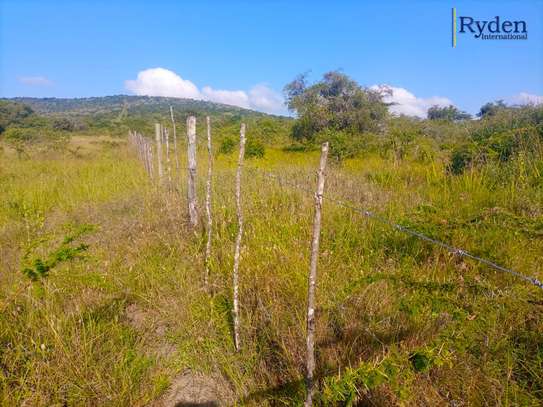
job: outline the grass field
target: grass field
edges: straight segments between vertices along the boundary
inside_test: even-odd
[[[176,191],[169,193],[155,187],[125,140],[90,136],[72,138],[68,150],[19,157],[6,146],[0,156],[0,404],[4,406],[71,406],[76,405],[145,406],[159,399],[179,375],[190,370],[212,379],[230,405],[295,405],[304,401],[305,309],[313,204],[312,194],[266,178],[262,171],[270,171],[295,184],[313,191],[319,153],[268,149],[264,158],[245,161],[242,198],[246,224],[241,261],[241,352],[234,353],[231,320],[231,280],[233,249],[237,228],[234,197],[235,153],[216,157],[213,184],[214,237],[210,295],[203,288],[204,233],[193,235],[187,224],[184,174],[174,176]],[[457,176],[447,175],[441,159],[393,161],[373,153],[331,165],[327,175],[317,296],[317,373],[321,386],[316,400],[322,405],[497,406],[537,406],[543,401],[543,303],[541,290],[515,278],[445,252],[325,200],[327,196],[346,200],[414,229],[541,280],[543,244],[543,161],[517,159],[505,164],[489,164]],[[202,216],[206,161],[203,149],[199,161],[199,195]],[[49,266],[43,278],[29,278],[44,271],[39,264]]]

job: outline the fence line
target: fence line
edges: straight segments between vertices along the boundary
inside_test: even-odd
[[[473,254],[465,250],[426,235],[418,231],[394,222],[386,217],[356,205],[352,202],[328,195],[324,197],[324,172],[329,143],[325,143],[322,147],[320,164],[318,174],[317,193],[307,187],[272,173],[254,167],[250,169],[268,178],[293,188],[313,195],[315,200],[315,212],[311,250],[310,271],[308,277],[306,356],[306,379],[307,389],[305,406],[312,406],[312,398],[316,389],[313,375],[315,367],[315,291],[321,220],[321,210],[323,198],[339,206],[386,225],[395,230],[440,247],[460,257],[470,258],[495,270],[512,275],[543,290],[543,283],[536,278],[515,271]],[[238,224],[238,232],[235,244],[233,271],[233,307],[232,311],[233,321],[233,331],[235,350],[240,352],[239,274],[239,267],[241,252],[241,242],[243,234],[243,215],[241,205],[241,173],[245,150],[245,124],[241,123],[239,153],[236,175],[235,195]],[[189,214],[193,230],[198,223],[195,182],[196,178],[196,118],[190,115],[187,119],[188,163],[188,192]],[[210,121],[207,116],[208,170],[208,177],[206,185],[206,209],[208,217],[208,240],[206,245],[204,282],[207,289],[210,257],[211,219],[210,197],[211,187],[211,167],[212,163]],[[136,132],[129,132],[129,141],[136,149],[148,174],[152,179],[152,151],[151,142],[146,140],[142,135]],[[160,137],[161,124],[155,124],[159,184],[163,175],[162,160],[162,143]],[[166,165],[170,183],[171,183],[169,151],[169,142],[166,138]],[[175,127],[171,108],[174,131]],[[164,135],[168,136],[165,130]]]
[[[325,199],[340,206],[358,213],[366,217],[387,225],[399,231],[412,236],[441,247],[452,253],[461,257],[465,257],[470,258],[486,265],[498,271],[510,274],[532,284],[543,290],[543,282],[534,277],[528,276],[497,264],[489,260],[475,255],[463,249],[459,248],[425,235],[422,233],[399,224],[395,223],[384,217],[366,209],[356,206],[351,202],[332,197],[327,195]],[[281,184],[285,184],[305,192],[313,194],[313,191],[269,172],[262,172],[262,175],[277,181]]]
[[[379,222],[399,231],[440,247],[455,255],[462,257],[469,258],[485,265],[495,270],[512,275],[537,287],[543,290],[543,282],[536,278],[505,267],[486,259],[473,254],[468,251],[428,236],[420,232],[394,222],[381,215],[377,214],[372,211],[357,206],[351,202],[327,195],[325,199],[347,209]],[[314,191],[297,183],[294,183],[270,172],[263,171],[257,168],[252,168],[248,170],[258,170],[264,176],[304,192],[314,194]],[[188,167],[180,167],[183,169],[191,169]],[[153,169],[151,167],[151,174]]]

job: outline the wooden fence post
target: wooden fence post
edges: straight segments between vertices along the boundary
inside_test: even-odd
[[[208,288],[209,282],[211,252],[212,236],[212,223],[211,200],[212,176],[212,149],[211,130],[210,117],[206,116],[207,132],[208,165],[208,169],[206,185],[206,194],[205,203],[207,219],[207,237],[205,259],[205,268],[204,283],[207,290]]]
[[[234,342],[236,351],[240,351],[239,322],[239,271],[240,253],[243,230],[243,217],[241,205],[241,172],[245,151],[245,132],[246,128],[244,123],[242,122],[240,132],[240,142],[238,164],[236,176],[236,203],[238,222],[238,232],[235,245],[233,277],[233,312],[234,334]]]
[[[198,224],[198,215],[196,191],[196,118],[190,115],[187,119],[188,156],[188,205],[190,224],[194,230]]]
[[[173,131],[174,151],[175,158],[176,172],[176,177],[179,178],[180,172],[179,164],[179,160],[177,146],[176,126],[172,106],[170,106],[170,113],[172,124]]]
[[[172,186],[171,168],[170,161],[170,156],[169,137],[169,133],[167,129],[168,128],[163,127],[164,139],[165,139],[166,147],[166,169],[168,180],[168,191],[170,191]]]
[[[140,158],[142,161],[144,165],[144,167],[148,175],[150,175],[150,170],[146,152],[147,147],[146,143],[147,143],[145,139],[142,134],[138,133],[137,136],[139,140],[139,144]]]
[[[308,282],[307,315],[307,338],[306,373],[307,395],[305,403],[305,407],[311,407],[315,388],[314,374],[315,366],[315,347],[314,343],[315,329],[315,291],[317,276],[317,267],[319,252],[320,233],[321,223],[321,213],[325,179],[325,171],[329,145],[327,141],[326,143],[322,144],[320,163],[318,174],[317,190],[315,196],[315,209],[312,238],[310,268]]]
[[[148,142],[147,145],[147,151],[146,153],[148,158],[150,175],[151,180],[155,179],[154,178],[154,171],[153,156],[152,143]]]
[[[155,129],[156,151],[157,157],[158,177],[158,181],[160,185],[162,182],[163,173],[162,160],[162,141],[161,126],[159,123],[155,123]]]

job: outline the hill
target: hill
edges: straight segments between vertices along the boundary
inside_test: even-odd
[[[78,98],[46,98],[18,97],[4,100],[9,100],[30,106],[35,112],[45,115],[72,114],[81,115],[108,114],[131,114],[160,113],[168,110],[171,105],[176,111],[185,112],[205,112],[209,114],[219,114],[263,117],[268,115],[264,113],[229,105],[200,100],[168,97],[114,95],[100,97]]]
[[[26,133],[39,130],[42,135],[47,130],[54,132],[62,131],[90,135],[125,136],[130,129],[137,129],[149,136],[154,134],[154,123],[171,124],[170,105],[173,109],[176,124],[183,130],[187,115],[196,115],[199,126],[203,125],[205,116],[211,117],[215,134],[220,141],[224,135],[236,135],[239,131],[239,125],[242,120],[252,128],[255,137],[266,143],[284,142],[288,137],[292,120],[288,117],[271,115],[234,106],[199,100],[164,97],[116,95],[112,96],[81,98],[39,98],[19,97],[0,100],[0,133],[9,127],[24,128]],[[25,138],[37,138],[29,136]]]

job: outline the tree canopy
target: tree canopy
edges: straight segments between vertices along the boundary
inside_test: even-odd
[[[434,105],[428,109],[427,115],[429,120],[459,121],[463,120],[467,120],[471,118],[471,115],[465,112],[460,110],[456,107],[452,105],[442,107],[437,105]]]
[[[482,106],[477,114],[478,117],[485,117],[492,116],[496,115],[499,111],[506,109],[507,107],[503,100],[499,100],[495,102],[489,102]]]
[[[384,121],[388,114],[387,106],[382,99],[382,93],[362,87],[355,81],[343,73],[336,71],[332,71],[324,74],[321,80],[310,85],[308,84],[306,74],[302,74],[285,86],[284,91],[289,110],[297,115],[298,119],[293,127],[293,137],[298,140],[313,140],[316,134],[326,129],[331,129],[355,133],[372,132],[380,132]]]
[[[14,124],[18,124],[26,118],[30,116],[34,113],[32,109],[28,106],[24,104],[10,101],[0,100],[0,133],[2,133],[9,125]]]

